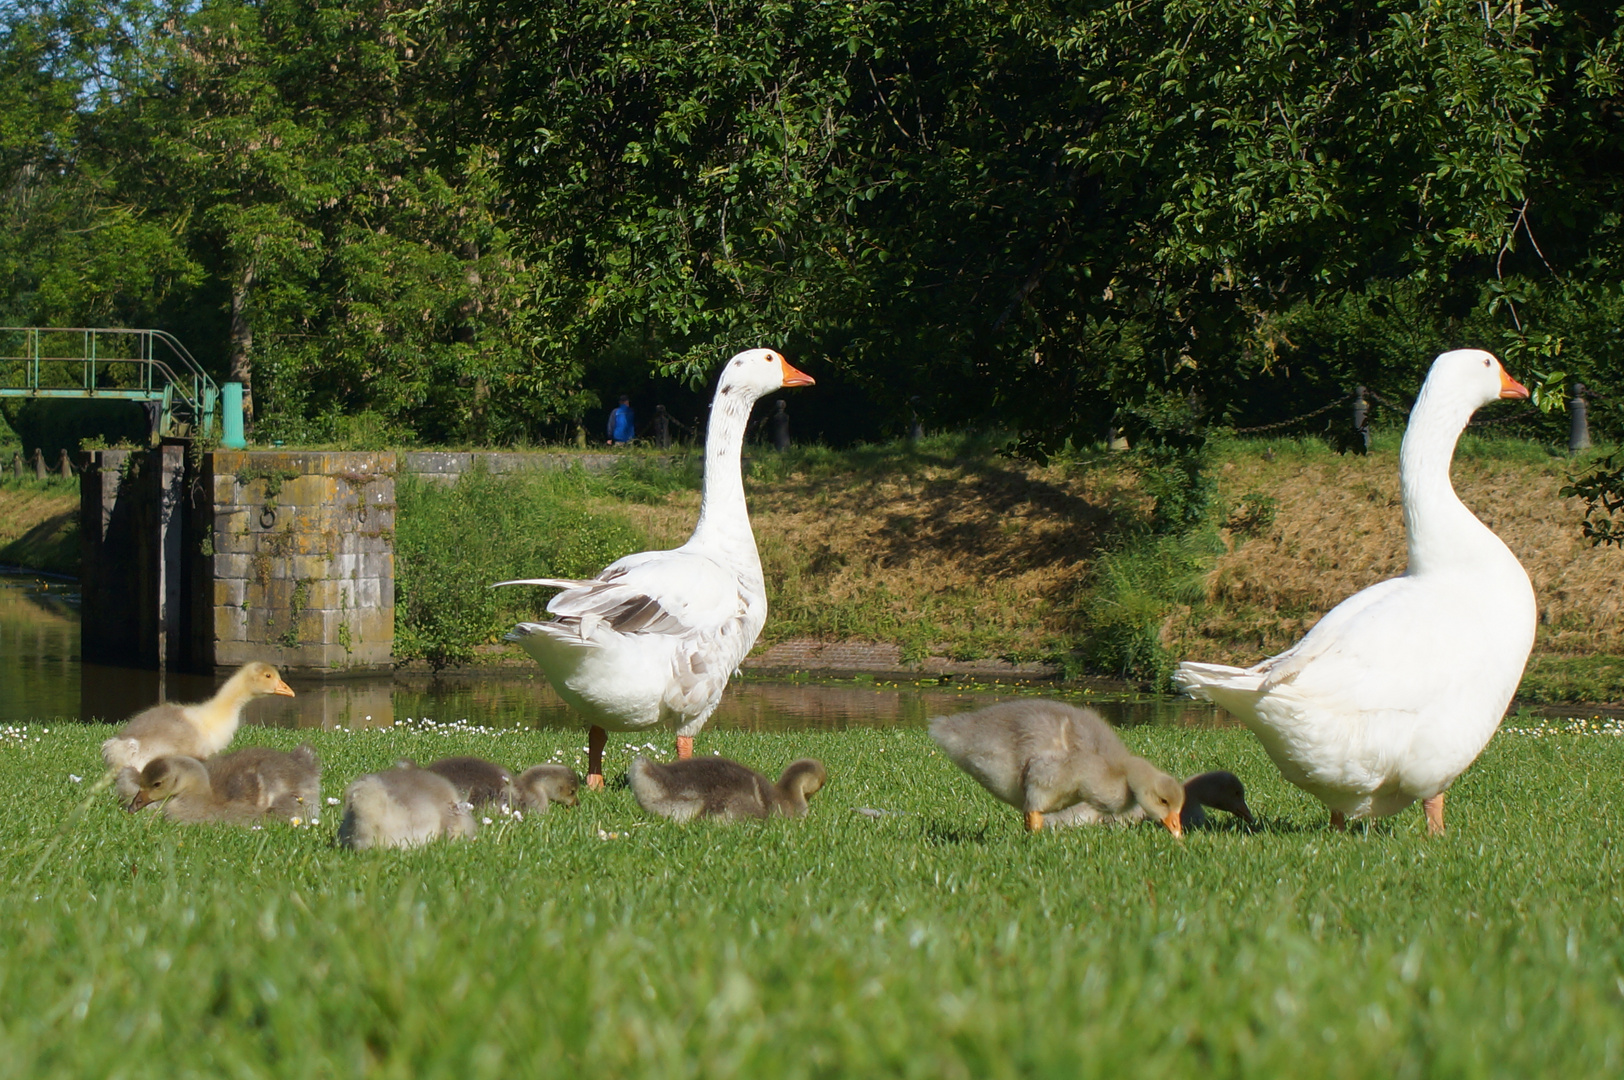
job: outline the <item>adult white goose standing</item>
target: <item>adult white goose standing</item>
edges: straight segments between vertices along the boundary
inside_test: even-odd
[[[698,522],[690,539],[678,549],[636,553],[616,561],[591,580],[536,578],[497,583],[545,585],[562,589],[547,605],[553,621],[519,623],[508,636],[536,660],[560,695],[590,722],[588,787],[603,787],[602,758],[608,730],[628,731],[666,724],[676,727],[678,759],[692,756],[693,739],[717,706],[728,681],[758,637],[768,613],[764,580],[746,505],[741,472],[742,444],[752,406],[759,398],[780,388],[812,385],[815,381],[771,349],[756,349],[737,354],[725,365],[715,393],[706,439],[702,503]]]
[[[1287,779],[1325,803],[1339,829],[1348,818],[1392,815],[1420,798],[1431,834],[1444,832],[1443,794],[1494,735],[1520,680],[1535,635],[1536,601],[1527,574],[1511,550],[1457,498],[1448,475],[1455,444],[1474,410],[1499,398],[1526,398],[1529,392],[1507,374],[1494,356],[1481,350],[1457,350],[1436,358],[1410,416],[1401,451],[1400,476],[1408,552],[1407,572],[1353,594],[1323,617],[1296,646],[1247,669],[1195,662],[1178,665],[1173,681],[1192,697],[1213,701],[1245,722]]]

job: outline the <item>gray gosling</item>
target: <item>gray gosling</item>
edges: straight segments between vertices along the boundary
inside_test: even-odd
[[[236,671],[209,701],[194,704],[162,703],[137,713],[115,735],[102,743],[103,760],[111,769],[141,769],[157,756],[180,755],[201,759],[212,757],[230,743],[240,724],[242,710],[249,701],[265,695],[295,696],[272,665],[253,661]]]
[[[264,747],[252,747],[204,762],[188,756],[173,755],[156,758],[139,771],[124,769],[119,776],[120,791],[133,787],[127,806],[132,812],[157,803],[163,816],[181,823],[215,822],[246,825],[272,818],[298,824],[312,820],[319,804],[321,763],[311,746],[302,745],[289,754]]]
[[[1093,711],[1049,701],[1015,701],[931,720],[930,735],[950,759],[998,799],[1022,811],[1027,831],[1041,831],[1046,815],[1072,808],[1072,822],[1115,820],[1135,809],[1160,822],[1176,837],[1182,836],[1181,812],[1186,797],[1182,785],[1148,761],[1129,752],[1109,724]]]
[[[476,806],[491,804],[511,806],[514,800],[514,777],[504,766],[476,757],[464,756],[440,759],[427,766],[428,770],[445,778],[457,789],[462,800]]]
[[[408,848],[426,844],[442,837],[465,838],[473,836],[476,828],[468,809],[452,783],[436,773],[413,767],[400,767],[359,777],[346,788],[344,796],[344,816],[337,835],[340,845],[359,850],[374,848]]]
[[[554,802],[571,808],[577,806],[582,779],[574,770],[562,765],[544,764],[534,766],[522,773],[514,782],[514,809],[538,813],[545,813]]]
[[[1255,824],[1253,816],[1245,801],[1244,787],[1238,777],[1227,771],[1213,771],[1192,776],[1184,782],[1185,800],[1179,816],[1182,829],[1203,828],[1210,824],[1206,808],[1224,810],[1239,817],[1248,824]],[[1119,817],[1107,818],[1085,802],[1045,816],[1045,826],[1060,827],[1108,822],[1132,823],[1144,820],[1147,814],[1137,805]]]
[[[732,821],[745,818],[766,818],[773,815],[800,817],[807,813],[807,799],[825,785],[827,774],[823,764],[813,758],[794,761],[784,771],[777,783],[737,762],[718,757],[700,757],[659,764],[639,755],[632,762],[627,776],[637,802],[647,812],[683,823],[698,817]]]

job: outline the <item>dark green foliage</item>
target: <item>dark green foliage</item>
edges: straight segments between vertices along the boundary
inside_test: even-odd
[[[604,493],[607,483],[576,470],[534,472],[496,477],[477,469],[450,485],[420,480],[408,474],[397,478],[396,589],[396,659],[426,659],[435,669],[471,661],[478,646],[495,643],[518,621],[544,618],[545,601],[553,592],[530,587],[486,588],[497,581],[530,577],[587,578],[615,560],[644,546],[642,536],[615,512],[583,509],[583,499]]]
[[[124,442],[142,446],[147,444],[150,428],[146,413],[138,403],[120,401],[7,399],[0,411],[28,456],[36,448],[43,449],[48,466],[55,468],[61,450],[65,449],[76,464],[81,446],[87,442],[108,445]]]
[[[1561,490],[1562,496],[1580,498],[1587,504],[1582,528],[1584,534],[1593,545],[1613,544],[1624,547],[1624,491],[1624,463],[1615,462],[1616,455],[1609,455],[1595,462],[1590,469]]]

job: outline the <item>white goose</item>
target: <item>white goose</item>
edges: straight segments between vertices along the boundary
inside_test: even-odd
[[[1401,450],[1400,476],[1408,550],[1407,573],[1366,588],[1336,606],[1293,648],[1247,669],[1187,662],[1176,669],[1174,683],[1193,697],[1213,701],[1242,720],[1255,733],[1285,777],[1326,804],[1338,829],[1351,817],[1390,815],[1421,799],[1431,834],[1443,833],[1443,792],[1472,763],[1496,731],[1520,679],[1535,636],[1536,602],[1528,577],[1513,553],[1458,500],[1448,471],[1456,442],[1474,410],[1499,398],[1526,398],[1529,392],[1507,374],[1494,356],[1481,350],[1457,350],[1437,357],[1411,413]]]
[[[540,578],[497,583],[542,585],[564,589],[546,605],[553,621],[520,623],[507,636],[535,659],[561,696],[590,722],[588,787],[602,788],[602,754],[609,730],[638,730],[666,723],[676,727],[678,758],[691,757],[693,739],[717,706],[726,684],[759,635],[767,615],[765,585],[745,499],[741,471],[742,444],[752,406],[760,397],[784,387],[811,385],[815,382],[771,349],[755,349],[735,355],[725,366],[714,396],[706,442],[703,494],[699,520],[690,539],[678,549],[637,553],[618,560],[591,580]]]

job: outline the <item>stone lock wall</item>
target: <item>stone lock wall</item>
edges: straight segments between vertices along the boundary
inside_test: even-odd
[[[235,666],[256,658],[293,670],[334,672],[385,669],[391,665],[394,622],[395,453],[216,451],[203,456],[200,482],[212,505],[212,524],[196,540],[204,556],[194,603],[207,603],[207,619],[196,619],[214,665]]]

